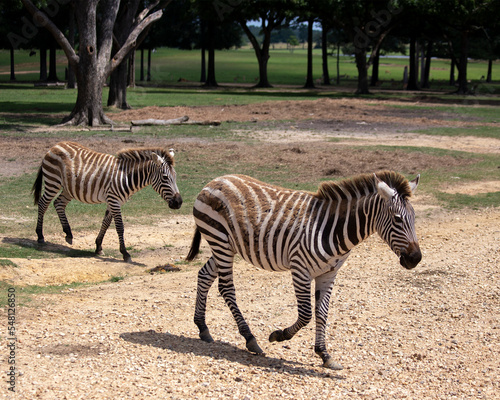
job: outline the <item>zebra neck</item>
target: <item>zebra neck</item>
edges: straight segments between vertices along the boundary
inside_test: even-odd
[[[132,194],[138,191],[151,184],[151,164],[153,164],[149,161],[141,161],[125,160],[128,162],[124,162],[121,169],[127,181],[130,194]]]
[[[366,196],[342,198],[336,200],[330,200],[322,204],[322,224],[320,227],[320,233],[321,243],[325,257],[332,256],[339,256],[348,253],[358,244],[375,232],[375,224],[377,205],[377,197],[373,195],[364,195]]]

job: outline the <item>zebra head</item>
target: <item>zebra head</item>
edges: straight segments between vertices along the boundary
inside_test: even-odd
[[[398,191],[374,174],[378,194],[381,198],[380,207],[376,223],[376,229],[379,234],[391,248],[394,253],[400,258],[400,264],[407,269],[411,269],[417,266],[422,257],[415,230],[415,215],[414,210],[408,199],[418,186],[420,174],[413,180],[409,182],[405,180],[403,183],[406,187],[406,191],[401,189]]]
[[[181,206],[183,201],[176,184],[176,173],[174,167],[174,152],[171,148],[168,155],[160,155],[155,152],[152,152],[153,167],[152,186],[155,191],[160,194],[163,199],[168,202],[169,207],[173,209],[179,209]]]

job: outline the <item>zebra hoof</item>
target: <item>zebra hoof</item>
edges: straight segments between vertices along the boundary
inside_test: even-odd
[[[280,342],[285,340],[284,335],[282,330],[277,330],[273,332],[272,332],[269,337],[269,342]]]
[[[72,235],[70,238],[70,236],[66,236],[66,238],[65,239],[68,244],[72,245],[73,239]]]
[[[125,263],[132,263],[132,260],[130,255],[125,255],[123,258]]]
[[[252,353],[259,354],[263,354],[264,352],[260,347],[257,342],[255,337],[253,337],[247,341],[246,346],[248,351]]]
[[[38,244],[45,244],[45,242],[44,238],[39,238],[37,241]]]
[[[332,358],[329,358],[324,362],[323,367],[328,368],[334,370],[343,370],[344,367],[342,365],[335,362],[334,362]]]
[[[199,338],[205,342],[209,343],[213,343],[214,341],[208,330],[208,329],[205,330],[199,333]]]

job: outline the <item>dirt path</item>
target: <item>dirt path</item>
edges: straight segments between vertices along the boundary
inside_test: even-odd
[[[346,366],[343,371],[323,370],[313,350],[315,324],[310,324],[289,342],[268,344],[269,333],[292,323],[297,315],[290,275],[265,273],[237,260],[235,278],[239,305],[266,355],[257,357],[248,353],[227,307],[214,287],[210,292],[207,321],[216,343],[201,343],[193,319],[197,272],[208,255],[205,243],[198,261],[188,264],[182,262],[190,244],[193,227],[192,217],[176,215],[162,218],[151,226],[129,226],[126,240],[141,252],[130,266],[111,256],[32,260],[15,258],[16,267],[0,267],[0,279],[19,285],[38,285],[88,281],[97,282],[123,275],[123,280],[65,290],[61,293],[36,295],[32,303],[16,309],[16,395],[9,394],[5,375],[0,395],[10,399],[285,399],[378,398],[437,399],[492,399],[498,396],[500,337],[500,209],[449,211],[438,208],[418,191],[413,201],[417,215],[417,228],[424,261],[413,271],[404,270],[388,247],[375,235],[357,247],[340,271],[333,291],[326,344],[338,362]],[[368,102],[340,103],[323,102],[313,110],[310,103],[293,106],[284,103],[278,111],[262,106],[248,107],[245,111],[247,118],[275,118],[274,112],[287,110],[298,119],[287,125],[264,127],[250,134],[272,144],[263,148],[282,163],[308,162],[308,169],[324,171],[326,155],[312,166],[310,154],[321,155],[323,141],[336,137],[340,146],[362,143],[418,145],[483,153],[500,153],[499,140],[468,138],[458,140],[402,132],[384,127],[396,118],[375,121]],[[44,138],[25,140],[7,139],[0,142],[2,173],[11,176],[33,171],[49,145]],[[112,153],[123,144],[123,138],[85,137],[84,143]],[[73,248],[92,248],[96,232],[76,232]],[[59,232],[48,232],[45,239],[58,250],[69,248]],[[184,151],[210,151],[211,143],[181,143]],[[181,268],[179,272],[150,274],[149,269],[167,263]],[[212,118],[208,110],[189,109],[193,119]],[[7,340],[1,340],[2,370],[7,371]],[[247,131],[236,132],[230,151],[239,154],[238,135],[249,135]],[[106,236],[106,248],[117,248],[116,234]],[[307,112],[320,115],[308,130]],[[439,126],[439,115],[429,114],[426,121]],[[423,123],[420,116],[406,125],[417,128]],[[243,107],[234,107],[230,118],[243,114]],[[340,130],[331,130],[333,113]],[[7,321],[7,309],[1,309],[0,320]],[[492,181],[488,190],[496,191],[498,182]],[[339,163],[349,163],[339,150]],[[397,160],[393,163],[413,162],[418,166],[417,160]],[[389,113],[385,107],[379,107],[378,114]],[[187,110],[174,110],[174,118]],[[152,113],[151,118],[171,116]],[[477,191],[472,185],[461,190]],[[27,238],[25,245],[33,244],[33,238]],[[128,119],[138,116],[125,111]]]

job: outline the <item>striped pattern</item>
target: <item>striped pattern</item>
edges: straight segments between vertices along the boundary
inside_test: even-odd
[[[120,151],[117,156],[96,152],[77,143],[69,142],[62,142],[57,144],[48,151],[43,160],[33,187],[34,202],[38,207],[38,218],[36,231],[39,243],[44,243],[43,228],[43,217],[51,201],[56,197],[54,204],[68,242],[72,243],[73,236],[65,212],[66,205],[73,199],[90,204],[107,203],[108,205],[99,234],[96,240],[96,254],[102,254],[102,240],[113,219],[119,237],[120,249],[125,261],[130,262],[131,258],[126,250],[123,236],[124,230],[121,212],[121,207],[131,195],[150,184],[173,209],[181,207],[182,200],[177,187],[174,167],[173,152],[162,149],[130,149]],[[42,186],[44,182],[46,187],[42,196]]]
[[[195,318],[202,339],[209,342],[213,340],[205,323],[206,301],[208,292],[215,278],[219,277],[219,289],[234,316],[240,332],[247,341],[247,347],[250,351],[258,353],[262,352],[237,306],[233,281],[233,257],[238,253],[245,261],[268,271],[291,271],[293,282],[298,304],[298,319],[291,327],[274,332],[270,336],[270,341],[289,340],[312,319],[311,294],[311,281],[315,280],[316,353],[321,356],[326,367],[341,369],[340,365],[333,362],[326,349],[325,340],[325,331],[330,295],[337,272],[348,256],[352,248],[376,231],[400,258],[401,264],[407,268],[414,268],[421,258],[414,227],[414,212],[408,200],[418,183],[418,177],[410,183],[402,175],[382,170],[375,175],[364,175],[338,183],[328,182],[322,184],[316,193],[291,190],[267,184],[243,175],[230,175],[217,178],[208,184],[200,193],[195,202],[193,211],[196,227],[193,243],[187,259],[192,260],[199,251],[201,236],[206,239],[213,254],[199,272]]]

